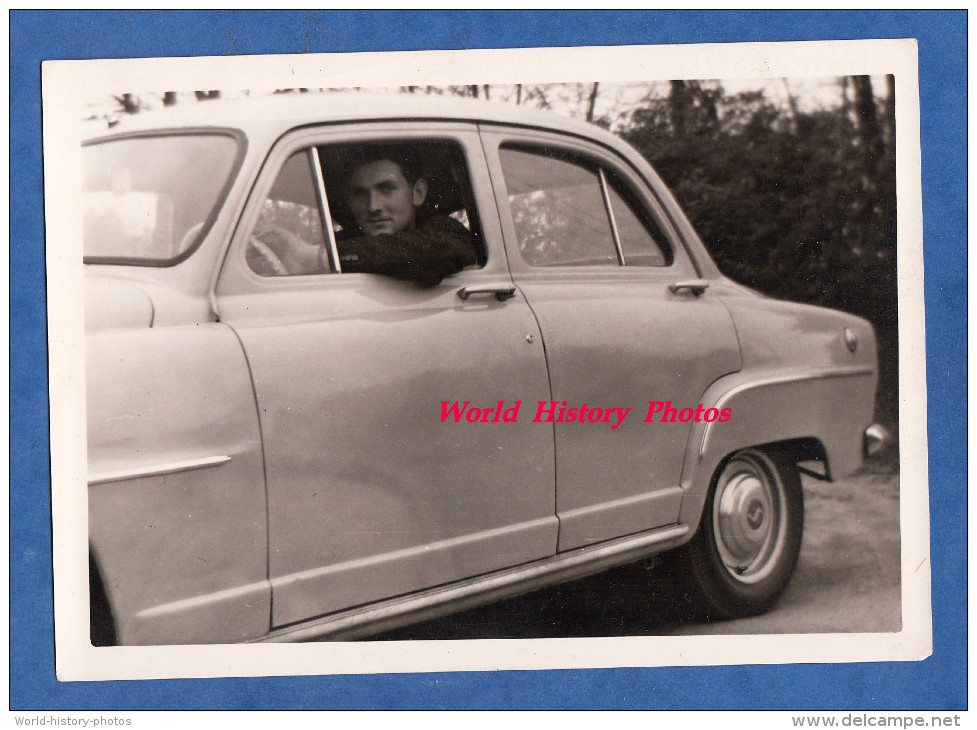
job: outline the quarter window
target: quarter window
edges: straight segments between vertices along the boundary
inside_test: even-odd
[[[651,217],[638,206],[626,186],[608,170],[590,161],[560,150],[507,146],[500,149],[500,159],[506,184],[509,203],[521,255],[531,266],[614,266],[618,265],[663,266],[670,264],[670,250],[662,233]]]

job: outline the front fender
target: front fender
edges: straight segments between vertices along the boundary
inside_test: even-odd
[[[248,366],[237,338],[225,324],[209,323],[197,325],[103,330],[89,335],[87,349],[89,538],[115,622],[120,644],[192,643],[243,640],[267,633],[270,622],[270,585],[267,578],[267,522],[261,439]]]

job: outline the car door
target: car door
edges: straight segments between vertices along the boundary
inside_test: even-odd
[[[264,444],[268,505],[269,565],[275,627],[553,555],[556,549],[557,521],[554,512],[554,448],[551,435],[525,419],[512,420],[513,409],[548,397],[549,387],[539,330],[526,302],[511,284],[479,139],[474,127],[440,122],[433,125],[379,124],[300,130],[282,139],[270,153],[233,239],[216,289],[220,317],[238,333],[251,370]],[[256,234],[265,226],[288,227],[328,256],[343,225],[342,173],[330,168],[341,161],[343,146],[394,141],[424,145],[431,165],[448,156],[457,162],[439,172],[441,190],[433,183],[427,202],[471,227],[480,263],[429,288],[375,274],[347,273],[283,276],[265,261]]]
[[[576,137],[501,127],[484,128],[483,137],[493,176],[513,279],[534,311],[543,335],[554,403],[535,415],[554,425],[557,457],[557,513],[560,520],[559,550],[565,550],[677,522],[682,498],[680,478],[686,446],[700,396],[714,379],[740,368],[739,349],[731,318],[721,302],[698,287],[674,287],[697,279],[698,273],[658,200],[634,168],[614,152]],[[653,403],[676,409],[675,422],[661,422],[661,414],[648,415]],[[623,420],[612,409],[629,409]]]

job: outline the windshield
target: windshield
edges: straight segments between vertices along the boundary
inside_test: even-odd
[[[216,208],[228,186],[238,155],[238,140],[226,134],[210,133],[122,138],[85,146],[83,152],[84,255],[87,262],[165,265],[178,262],[192,251],[206,233],[216,216]]]

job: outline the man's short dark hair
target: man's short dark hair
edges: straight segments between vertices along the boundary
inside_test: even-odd
[[[382,161],[389,161],[397,164],[408,183],[412,186],[423,176],[423,172],[419,154],[412,145],[401,143],[394,144],[375,144],[357,145],[351,148],[346,158],[345,171],[345,182],[347,182],[354,172],[364,164]]]

